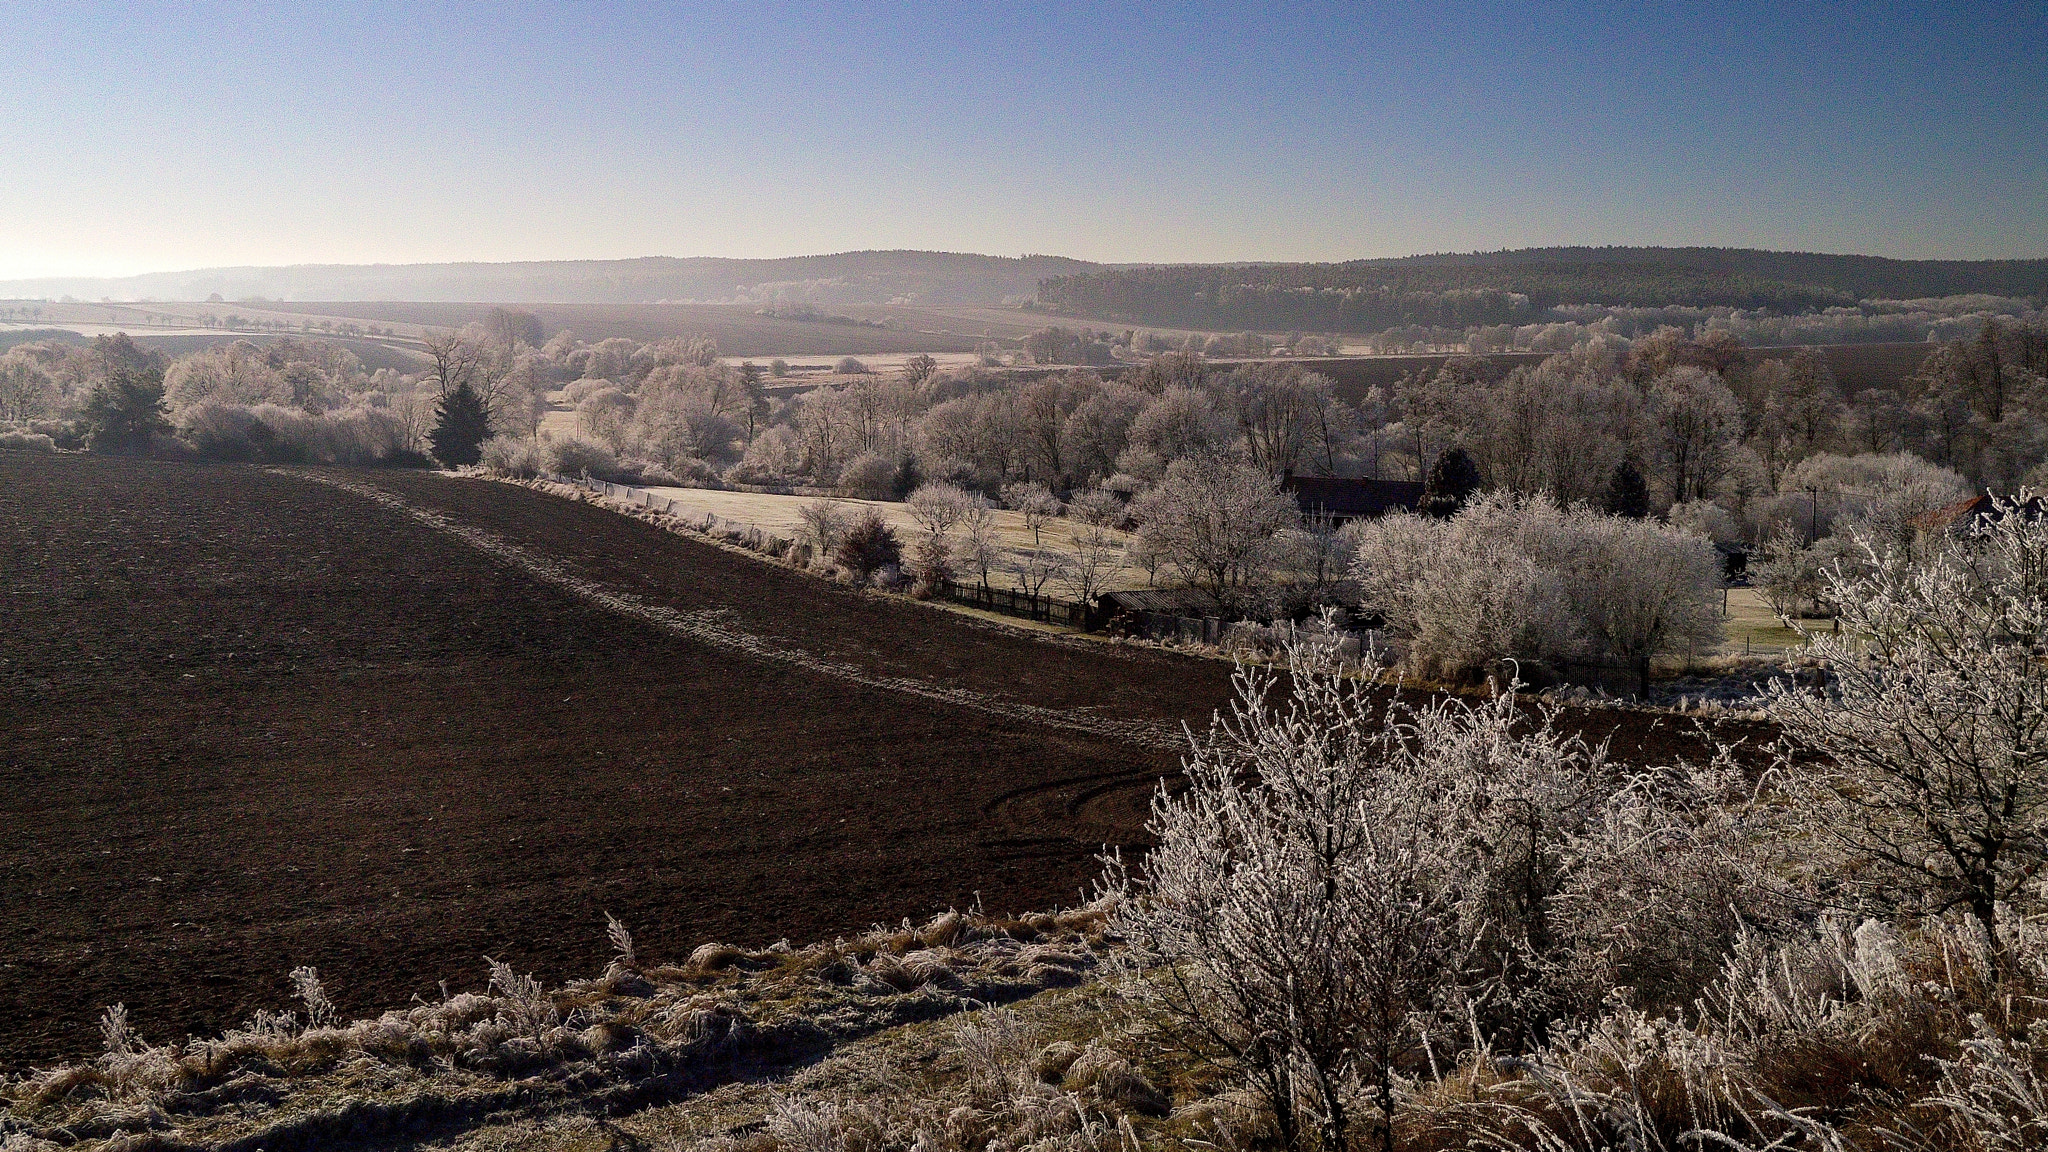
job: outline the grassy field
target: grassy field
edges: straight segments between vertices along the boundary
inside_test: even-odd
[[[791,539],[800,536],[800,509],[818,498],[673,487],[649,488],[657,497],[675,500],[679,510],[716,515],[722,519],[753,526]],[[1058,517],[1047,522],[1036,536],[1025,525],[1022,513],[1000,509],[993,511],[998,526],[1003,570],[990,572],[990,587],[1005,589],[1018,586],[1013,574],[1036,547],[1070,557],[1075,551],[1074,534],[1084,526],[1080,522]],[[835,497],[830,500],[850,520],[871,509],[895,529],[905,548],[923,530],[911,515],[907,504]],[[1146,587],[1148,582],[1145,570],[1120,563],[1105,579],[1102,590]],[[1055,580],[1046,590],[1057,597],[1075,598],[1078,591]],[[958,579],[965,583],[975,580],[974,573],[960,572]],[[1128,542],[1128,535],[1118,532],[1116,538]]]
[[[1725,621],[1726,651],[1730,654],[1753,653],[1778,653],[1805,645],[1805,639],[1796,631],[1787,627],[1769,607],[1755,588],[1729,588],[1727,601],[1728,613]],[[1825,630],[1830,624],[1822,619],[1801,622],[1811,630]]]

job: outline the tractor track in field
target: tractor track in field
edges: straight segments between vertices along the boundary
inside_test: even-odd
[[[670,634],[708,644],[761,661],[784,664],[872,688],[901,693],[1027,723],[1105,737],[1148,748],[1179,749],[1186,745],[1186,737],[1177,727],[1134,720],[1113,720],[1072,709],[1058,709],[999,699],[974,691],[905,676],[878,676],[848,661],[829,659],[809,651],[778,644],[733,625],[729,610],[682,611],[575,574],[564,566],[487,531],[461,523],[445,513],[421,507],[384,488],[317,473],[279,470],[281,474],[330,485],[398,511],[433,529],[449,535],[526,574],[612,612],[641,621]]]

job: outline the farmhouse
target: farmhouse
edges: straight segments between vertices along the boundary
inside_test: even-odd
[[[1328,516],[1339,524],[1360,518],[1376,518],[1390,512],[1415,510],[1422,496],[1424,485],[1418,482],[1326,477],[1300,477],[1289,474],[1283,478],[1283,488],[1293,497],[1304,516]]]
[[[1911,518],[1909,524],[1921,534],[1931,536],[1943,535],[1963,536],[1985,524],[1999,519],[2001,515],[1992,497],[1981,494],[1956,503],[1922,513]],[[2043,500],[2035,496],[2021,505],[2022,516],[2031,521],[2043,514]]]

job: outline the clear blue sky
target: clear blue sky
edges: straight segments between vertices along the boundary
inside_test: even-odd
[[[480,4],[52,4],[15,0],[0,17],[0,278],[251,264],[797,254],[875,247],[1049,253],[1116,261],[1319,259],[1556,244],[1715,244],[1924,257],[2048,256],[2048,6],[1454,4],[1240,6]]]

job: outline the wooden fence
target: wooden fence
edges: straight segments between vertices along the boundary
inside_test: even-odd
[[[1564,681],[1571,684],[1600,690],[1614,696],[1633,697],[1646,702],[1650,699],[1650,660],[1646,657],[1631,659],[1589,660],[1560,660],[1553,666]]]
[[[1012,616],[1090,631],[1100,626],[1101,614],[1082,603],[1035,595],[1016,589],[997,589],[946,581],[940,585],[939,593],[950,601]]]

